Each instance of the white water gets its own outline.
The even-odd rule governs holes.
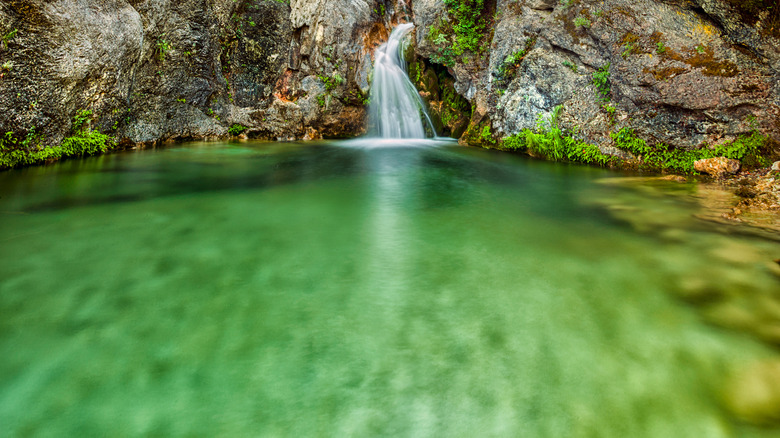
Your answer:
[[[375,54],[375,61],[370,100],[370,120],[373,127],[373,134],[382,138],[397,138],[420,139],[435,135],[435,131],[426,112],[422,101],[415,87],[409,79],[403,53],[407,46],[406,37],[415,26],[410,23],[405,23],[397,26],[390,35],[388,42],[379,47]]]

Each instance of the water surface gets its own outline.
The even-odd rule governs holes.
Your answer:
[[[778,354],[745,332],[709,326],[697,309],[676,298],[691,285],[770,294],[780,285],[766,262],[779,257],[777,242],[733,233],[697,218],[696,185],[665,182],[634,186],[618,183],[626,176],[592,168],[533,161],[523,157],[430,142],[412,147],[368,147],[364,144],[196,143],[160,150],[129,152],[0,174],[0,421],[4,436],[327,436],[732,437],[777,437],[777,430],[749,427],[731,416],[720,401],[729,376],[759,361],[776,358]]]

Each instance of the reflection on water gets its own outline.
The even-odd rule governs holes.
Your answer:
[[[731,378],[775,362],[779,356],[744,318],[769,329],[773,320],[763,313],[780,283],[769,261],[780,256],[773,241],[732,235],[696,219],[695,186],[670,183],[632,186],[605,170],[547,163],[451,145],[370,148],[328,144],[198,144],[110,156],[0,174],[0,423],[10,436],[302,436],[777,437],[777,429],[751,427],[735,418],[750,402],[750,389]]]

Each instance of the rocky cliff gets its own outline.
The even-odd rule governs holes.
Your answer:
[[[613,134],[627,127],[649,143],[689,149],[720,144],[757,131],[776,141],[780,138],[780,10],[772,10],[773,1],[695,0],[443,0],[180,0],[6,0],[0,6],[0,133],[7,133],[5,148],[39,149],[58,145],[81,130],[73,118],[85,112],[91,129],[111,136],[121,145],[148,145],[175,139],[223,137],[233,133],[272,139],[306,139],[357,135],[364,131],[373,50],[399,21],[413,21],[417,25],[415,54],[410,54],[412,79],[417,83],[441,131],[473,144],[496,146],[501,138],[535,127],[539,119],[556,113],[565,132],[613,154]]]
[[[298,0],[100,0],[10,0],[0,3],[0,124],[1,133],[11,132],[16,145],[26,139],[25,148],[55,146],[74,133],[73,118],[84,110],[91,111],[91,128],[108,134],[125,144],[154,144],[165,140],[218,137],[245,130],[251,136],[278,139],[355,135],[363,129],[372,50],[387,34],[394,5],[385,6],[368,0],[333,0],[325,2]]]
[[[489,124],[498,137],[535,127],[539,115],[547,115],[562,104],[561,125],[589,142],[608,146],[612,141],[608,134],[629,126],[642,138],[676,147],[691,148],[721,143],[756,130],[780,140],[780,11],[772,10],[772,1],[683,0],[651,1],[599,0],[529,0],[525,1],[485,0],[481,17],[488,22],[485,38],[490,50],[447,57],[446,45],[458,36],[440,34],[453,22],[453,13],[434,1],[415,1],[418,50],[427,59],[443,58],[455,77],[457,90],[475,104],[475,121]],[[600,76],[601,84],[596,84],[594,73]]]

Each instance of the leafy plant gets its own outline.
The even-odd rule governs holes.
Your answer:
[[[163,33],[157,38],[156,43],[156,47],[155,52],[159,61],[164,63],[166,55],[171,49],[171,47],[167,40],[164,39],[165,33]]]
[[[656,51],[658,54],[662,54],[666,52],[667,50],[663,42],[657,42],[656,47],[657,45]]]
[[[15,28],[14,29],[2,36],[2,46],[5,48],[9,47],[8,46],[9,41],[13,39],[17,34],[19,29]]]
[[[536,42],[536,38],[533,37],[526,40],[524,48],[520,50],[513,52],[507,56],[498,68],[498,71],[493,75],[497,78],[499,87],[505,87],[515,75],[518,68],[525,57],[533,48]]]
[[[598,147],[576,139],[564,133],[558,124],[562,111],[562,106],[556,106],[548,117],[540,116],[537,120],[537,128],[536,132],[526,129],[517,134],[508,137],[502,140],[502,147],[513,150],[526,150],[533,155],[556,161],[567,161],[606,166],[616,162],[617,158],[602,153]]]
[[[592,25],[591,21],[587,18],[583,16],[579,16],[574,19],[574,23],[576,27],[579,27],[588,28]]]
[[[638,138],[630,128],[623,128],[617,133],[612,133],[611,135],[617,147],[632,153],[639,159],[642,167],[654,170],[661,170],[682,173],[694,173],[694,165],[695,161],[708,158],[723,157],[739,160],[747,167],[765,166],[769,164],[767,159],[760,154],[768,138],[755,131],[748,136],[743,136],[734,141],[719,146],[713,149],[703,148],[696,150],[676,149],[662,143],[657,143],[654,147],[650,147],[644,140]]]
[[[562,62],[562,65],[570,69],[574,72],[577,73],[578,71],[578,66],[567,60]]]
[[[11,61],[5,61],[0,68],[1,71],[10,71],[13,69],[14,65],[15,64]]]
[[[442,0],[446,7],[449,19],[442,20],[439,24],[430,26],[427,38],[436,46],[437,53],[430,58],[435,63],[447,66],[454,64],[456,58],[470,53],[480,55],[487,50],[487,42],[483,41],[486,34],[487,22],[483,16],[485,12],[484,0]],[[465,57],[462,62],[467,62]]]
[[[249,129],[249,128],[243,125],[239,124],[232,124],[228,130],[229,135],[233,136],[237,136]]]
[[[608,63],[600,69],[596,71],[592,74],[592,82],[596,87],[597,91],[601,96],[602,101],[609,101],[610,99],[611,88],[610,79],[610,74],[609,69],[611,64]]]
[[[335,72],[333,77],[323,76],[325,75],[319,75],[318,78],[325,84],[326,90],[328,92],[332,91],[344,82],[344,78],[340,76],[339,72]]]
[[[92,130],[87,126],[92,114],[90,110],[81,110],[74,117],[72,124],[73,135],[64,139],[59,146],[41,148],[42,136],[37,133],[34,126],[28,130],[23,140],[19,141],[14,136],[12,132],[7,132],[0,140],[0,168],[10,168],[38,164],[48,161],[104,153],[116,145],[113,139],[107,135]]]
[[[626,42],[624,46],[623,47],[624,49],[621,55],[624,59],[636,52],[637,48],[632,42]]]

